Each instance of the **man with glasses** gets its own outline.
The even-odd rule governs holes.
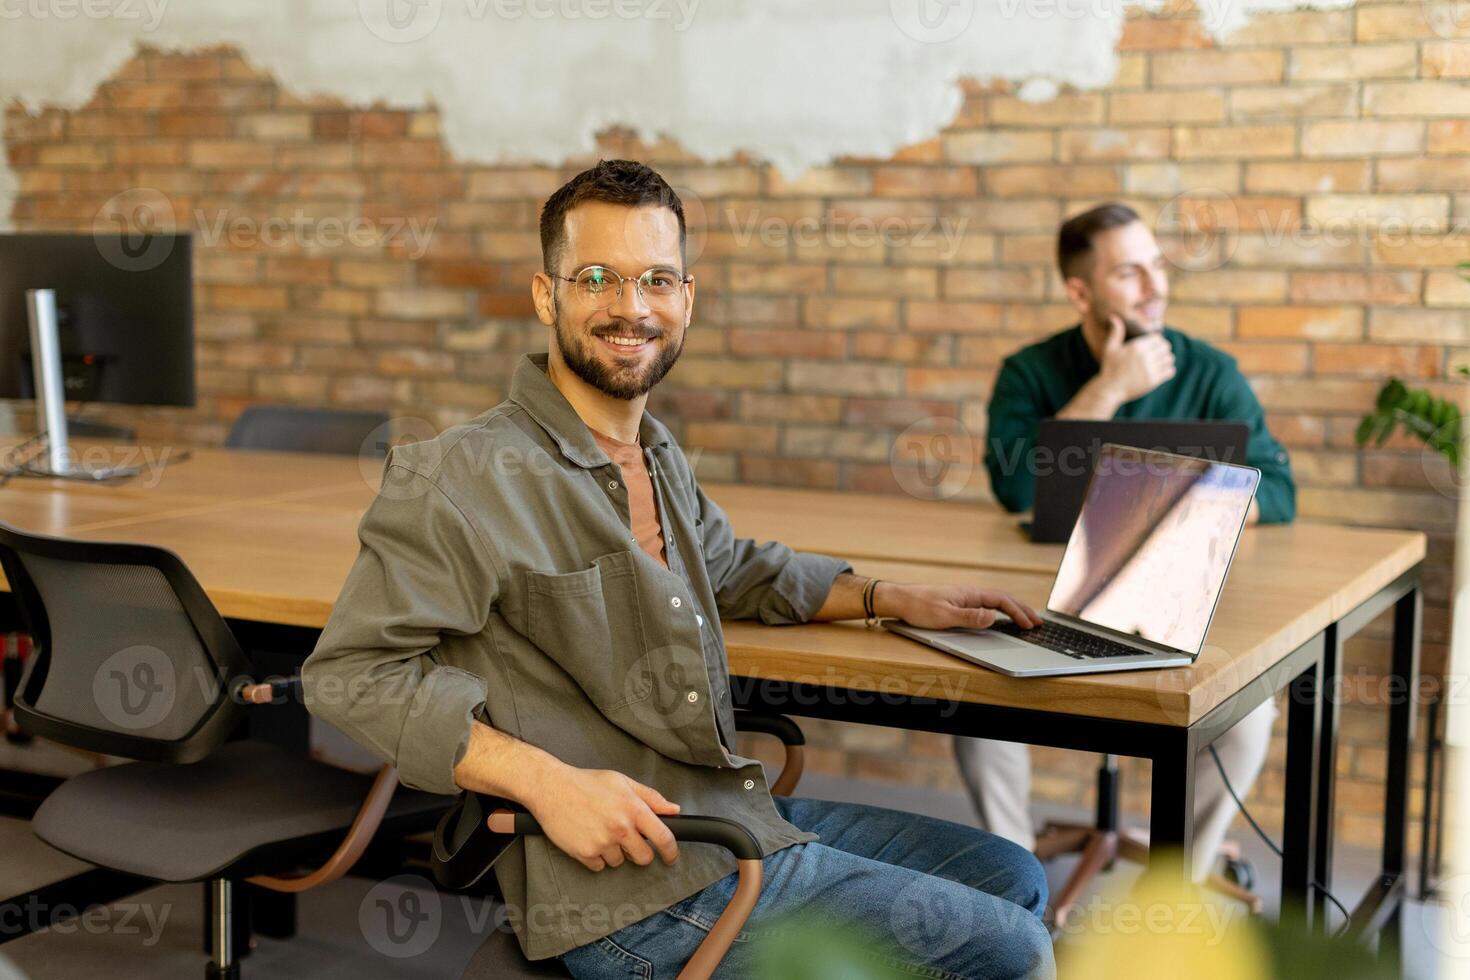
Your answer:
[[[763,850],[765,886],[745,930],[754,940],[806,913],[866,937],[875,956],[906,972],[969,977],[1051,976],[1050,938],[1040,922],[1047,890],[1039,865],[1025,850],[981,830],[864,806],[771,797],[760,763],[737,756],[722,618],[757,618],[768,624],[890,616],[932,628],[989,626],[1001,611],[1029,626],[1036,614],[1007,594],[975,587],[913,585],[862,578],[845,561],[738,538],[665,427],[644,410],[648,393],[676,363],[692,321],[696,282],[686,269],[682,203],[660,176],[640,163],[609,160],[576,176],[547,201],[540,216],[544,267],[531,284],[539,318],[551,331],[548,353],[522,357],[507,400],[472,421],[390,454],[382,490],[360,525],[361,551],[303,677],[311,710],[396,765],[405,784],[448,795],[463,789],[516,801],[537,817],[547,836],[518,841],[495,866],[522,948],[534,960],[558,955],[576,977],[673,976],[699,945],[735,890],[730,856],[706,845],[677,846],[659,816],[683,813],[731,817],[752,831]],[[736,941],[721,974],[754,975],[761,943]]]

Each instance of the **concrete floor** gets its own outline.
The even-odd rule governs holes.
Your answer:
[[[426,880],[383,883],[349,877],[299,897],[299,934],[288,942],[260,938],[241,969],[246,978],[309,978],[325,980],[371,980],[376,977],[433,978],[457,977],[478,947],[492,912],[487,902],[433,891]],[[89,915],[71,925],[3,944],[10,922],[0,919],[0,980],[38,980],[198,978],[203,970],[201,885],[159,886],[110,907],[105,915]],[[802,779],[802,796],[890,807],[964,823],[974,820],[968,799],[959,794],[811,774]],[[24,821],[0,818],[0,892],[10,896],[78,872],[87,866],[38,842]],[[1410,901],[1403,912],[1404,976],[1413,980],[1456,980],[1470,974],[1470,945],[1457,951],[1460,972],[1439,973],[1436,966],[1442,908]],[[393,957],[400,951],[363,928],[359,917],[385,895],[385,885],[391,898],[409,890],[437,924],[422,934],[433,940],[417,955]],[[91,767],[89,762],[54,746],[40,743],[20,750],[0,740],[0,766],[69,775]],[[1334,893],[1351,909],[1375,874],[1376,854],[1339,846],[1334,867]],[[1245,827],[1232,834],[1256,869],[1266,903],[1265,916],[1275,918],[1280,861]],[[1125,888],[1140,870],[1121,861],[1084,896],[1083,907],[1110,891]],[[349,762],[361,761],[361,751],[338,735],[314,731],[314,747]],[[1091,813],[1038,805],[1037,820],[1091,820]],[[1054,892],[1068,878],[1076,859],[1063,857],[1046,869]],[[9,406],[0,401],[0,435],[14,431]],[[1330,928],[1341,922],[1337,910],[1329,909]]]
[[[358,922],[386,895],[397,902],[403,886],[428,885],[417,881],[378,883],[360,879],[346,879],[300,897],[299,934],[288,942],[261,939],[245,963],[246,977],[335,978],[354,980],[382,976],[436,978],[458,976],[478,945],[491,910],[481,901],[410,887],[420,912],[434,915],[415,956],[390,957],[401,950]],[[160,977],[199,977],[202,966],[201,885],[159,886],[67,928],[38,934],[0,946],[0,980],[73,980],[80,977],[106,976],[110,980],[153,980]],[[885,806],[970,823],[969,802],[956,794],[812,775],[803,779],[803,796]],[[68,872],[78,865],[37,841],[23,821],[0,819],[0,879],[9,895]],[[1420,980],[1433,980],[1435,947],[1429,940],[1436,910],[1411,903],[1404,916],[1405,975]],[[1374,854],[1339,848],[1334,889],[1351,908],[1373,873]],[[1279,862],[1259,840],[1238,834],[1236,838],[1257,869],[1268,903],[1267,915],[1274,915]],[[1122,861],[1093,888],[1093,897],[1125,885],[1139,870]],[[1072,859],[1059,859],[1047,870],[1056,889],[1071,871]],[[1087,819],[1088,814],[1051,810],[1038,813],[1040,818]]]

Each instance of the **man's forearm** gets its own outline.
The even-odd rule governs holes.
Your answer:
[[[870,576],[851,573],[841,573],[835,580],[827,598],[813,618],[813,622],[826,622],[866,618],[862,598],[863,589]],[[890,599],[899,583],[883,580],[875,588],[872,598],[876,615],[886,617],[895,615]]]
[[[467,750],[454,769],[455,782],[465,790],[502,797],[529,807],[543,791],[548,782],[565,774],[569,767],[545,751],[477,721],[473,725]]]
[[[1059,419],[1107,420],[1113,418],[1122,403],[1113,388],[1098,375],[1082,386],[1082,387],[1068,404],[1058,411],[1055,417]]]
[[[868,578],[850,573],[842,573],[837,576],[825,601],[813,617],[813,621],[835,621],[862,618],[864,614],[862,602],[862,590]]]

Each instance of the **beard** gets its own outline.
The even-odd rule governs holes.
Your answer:
[[[668,332],[651,327],[624,328],[623,332],[647,336],[656,347],[654,360],[646,365],[608,365],[603,362],[594,348],[600,335],[620,332],[613,325],[589,334],[567,326],[558,313],[555,328],[555,340],[563,361],[578,378],[608,396],[623,400],[631,400],[646,394],[666,376],[682,353],[684,338],[682,333],[676,347],[668,341]]]
[[[1100,298],[1094,295],[1090,305],[1090,313],[1095,323],[1099,324],[1106,335],[1111,315],[1117,315],[1123,320],[1125,331],[1125,341],[1154,331],[1155,327],[1151,326],[1146,314],[1140,309],[1119,310],[1108,305]],[[1161,323],[1157,329],[1162,329]]]

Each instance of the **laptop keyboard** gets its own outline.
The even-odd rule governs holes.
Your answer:
[[[1050,622],[1045,622],[1031,629],[1022,629],[1012,621],[1008,620],[997,624],[993,627],[996,631],[1015,636],[1028,642],[1078,660],[1113,657],[1146,655],[1146,652],[1116,641],[1100,638],[1081,630]]]

